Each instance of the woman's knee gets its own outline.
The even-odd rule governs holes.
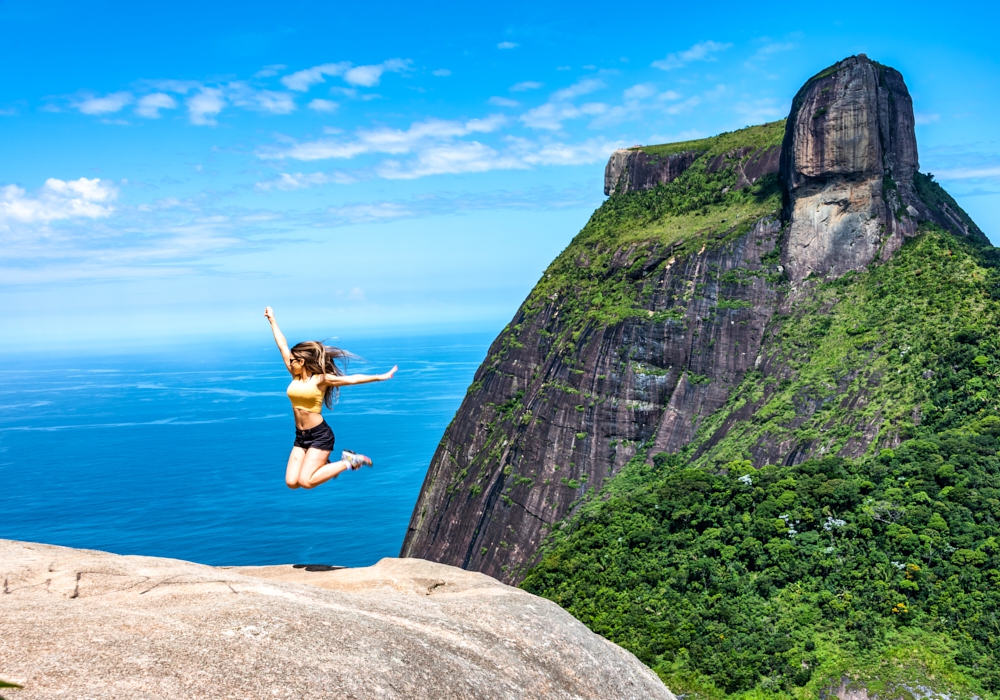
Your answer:
[[[307,481],[301,480],[296,484],[296,488],[301,488],[310,489],[314,488],[314,485]]]

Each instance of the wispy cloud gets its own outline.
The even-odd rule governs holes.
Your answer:
[[[939,169],[935,171],[936,176],[942,179],[949,180],[961,180],[982,179],[1000,177],[1000,166],[987,166],[983,167],[965,167],[947,168]]]
[[[152,119],[156,119],[160,118],[160,110],[165,109],[173,109],[177,107],[177,102],[173,97],[165,93],[158,92],[146,95],[139,99],[135,110],[136,114],[142,117]]]
[[[508,41],[504,41],[497,44],[497,48],[503,50],[507,50],[517,48],[519,44],[512,42]]]
[[[91,115],[101,115],[115,113],[132,103],[134,98],[131,92],[123,91],[108,94],[102,97],[90,96],[84,96],[75,101],[73,106],[79,111],[84,114]]]
[[[712,41],[705,41],[696,44],[684,51],[670,54],[663,59],[654,61],[651,65],[662,70],[671,70],[682,67],[692,62],[716,60],[714,54],[732,47],[732,43],[723,43]]]
[[[282,115],[289,114],[297,109],[293,97],[289,93],[276,91],[257,89],[243,82],[230,82],[224,90],[225,97],[235,106],[266,113]]]
[[[510,87],[510,92],[519,92],[537,89],[543,87],[543,83],[535,81],[524,81],[516,83]]]
[[[778,42],[768,41],[764,45],[759,47],[754,53],[746,62],[747,67],[756,67],[758,64],[779,53],[790,51],[798,47],[798,44],[791,42]]]
[[[923,125],[936,122],[940,120],[940,115],[935,113],[915,113],[915,123],[919,125]]]
[[[257,183],[256,188],[263,191],[276,190],[288,191],[307,188],[314,186],[334,183],[339,184],[350,184],[356,182],[356,178],[346,173],[339,172],[329,173],[318,172],[314,173],[282,173],[275,179]]]
[[[308,104],[308,108],[316,111],[330,113],[335,111],[339,108],[339,103],[330,100],[322,99],[314,99]]]
[[[288,159],[306,161],[329,159],[349,159],[366,153],[404,154],[412,152],[418,145],[449,140],[476,133],[489,133],[499,128],[507,119],[501,115],[494,115],[483,119],[474,119],[463,122],[451,120],[430,119],[413,123],[407,130],[386,128],[357,130],[351,138],[328,138],[294,144],[285,148],[265,150],[258,153],[263,159]]]
[[[279,74],[279,73],[288,67],[284,64],[273,64],[266,66],[253,75],[254,78],[263,78],[272,77]]]
[[[202,87],[200,91],[185,100],[189,111],[190,120],[193,124],[213,126],[217,124],[215,118],[223,109],[226,105],[222,89]]]
[[[436,69],[431,72],[433,76],[440,77],[447,77],[451,75],[452,71],[448,69]]]
[[[313,85],[324,82],[326,76],[340,76],[349,84],[354,86],[371,87],[379,84],[382,75],[387,72],[403,73],[409,70],[412,63],[411,59],[390,59],[379,64],[353,66],[350,62],[328,63],[295,72],[281,78],[281,82],[289,89],[301,92],[308,91]]]
[[[588,94],[605,87],[605,83],[597,78],[585,78],[570,86],[556,91],[551,94],[548,102],[525,112],[519,119],[526,126],[533,129],[555,131],[561,130],[564,121],[587,116],[595,116],[607,111],[607,105],[597,102],[575,105],[570,100]]]
[[[488,103],[497,106],[506,107],[510,108],[519,106],[520,102],[516,100],[504,97],[497,96],[489,97]]]

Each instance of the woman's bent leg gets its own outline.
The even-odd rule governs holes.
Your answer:
[[[306,455],[306,450],[297,446],[292,449],[287,463],[285,480],[288,487],[293,489],[300,488],[299,479],[304,459]]]
[[[344,461],[327,462],[331,451],[310,448],[306,453],[298,479],[299,486],[309,489],[313,488],[337,476],[344,471],[350,468],[350,464]]]

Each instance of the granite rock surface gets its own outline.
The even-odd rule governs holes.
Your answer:
[[[670,182],[683,173],[701,154],[697,151],[689,151],[663,156],[651,155],[639,149],[622,149],[614,152],[606,164],[604,195],[651,189],[658,185]]]
[[[290,567],[216,568],[176,560],[118,555],[0,539],[0,677],[23,685],[24,689],[7,691],[9,700],[167,699],[347,698],[454,699],[592,698],[675,699],[658,678],[632,655],[595,634],[553,603],[504,585],[487,576],[421,560],[388,558],[369,568],[308,572]]]

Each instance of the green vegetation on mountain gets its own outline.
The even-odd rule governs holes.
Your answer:
[[[645,451],[548,538],[541,560],[521,585],[555,601],[599,633],[630,650],[653,668],[676,693],[708,698],[732,696],[815,698],[846,674],[876,693],[919,694],[918,684],[955,697],[1000,697],[1000,337],[1000,257],[978,236],[963,240],[931,224],[923,224],[917,237],[908,241],[889,261],[810,288],[788,313],[772,320],[769,362],[784,368],[780,374],[749,372],[724,407],[704,421],[695,440],[678,454],[657,454],[649,466]],[[615,250],[623,240],[665,236],[693,211],[717,211],[735,201],[759,203],[758,216],[780,202],[763,181],[740,193],[715,194],[719,184],[702,170],[690,174],[703,190],[685,193],[686,202],[707,202],[694,210],[673,204],[685,176],[654,190],[613,197],[596,213],[582,235],[591,250]],[[829,456],[795,465],[754,468],[748,458],[763,439],[807,446],[816,454],[835,455],[853,441],[870,447],[852,459]],[[594,272],[570,265],[577,253],[568,251],[550,268],[551,285],[581,282]],[[922,196],[967,215],[928,177],[916,180]],[[716,444],[704,440],[729,418],[732,424]],[[697,245],[708,244],[720,230],[717,225]],[[583,309],[592,298],[582,294],[576,303]]]
[[[525,304],[528,313],[544,306],[553,295],[561,297],[560,311],[569,329],[578,330],[588,321],[610,324],[647,313],[641,302],[649,292],[648,284],[671,258],[678,259],[707,247],[721,246],[741,236],[764,216],[778,216],[783,202],[777,175],[767,175],[752,185],[736,191],[737,173],[731,165],[709,173],[708,166],[715,157],[748,145],[760,149],[781,144],[784,120],[677,145],[680,151],[700,150],[702,154],[687,170],[671,182],[646,191],[632,192],[606,200],[572,242],[551,264]],[[612,269],[612,261],[620,248],[634,244],[638,252],[665,251],[657,267],[640,275],[630,274],[631,270]],[[643,147],[647,153],[659,153],[668,146]],[[647,256],[635,253],[636,265],[642,267]]]

